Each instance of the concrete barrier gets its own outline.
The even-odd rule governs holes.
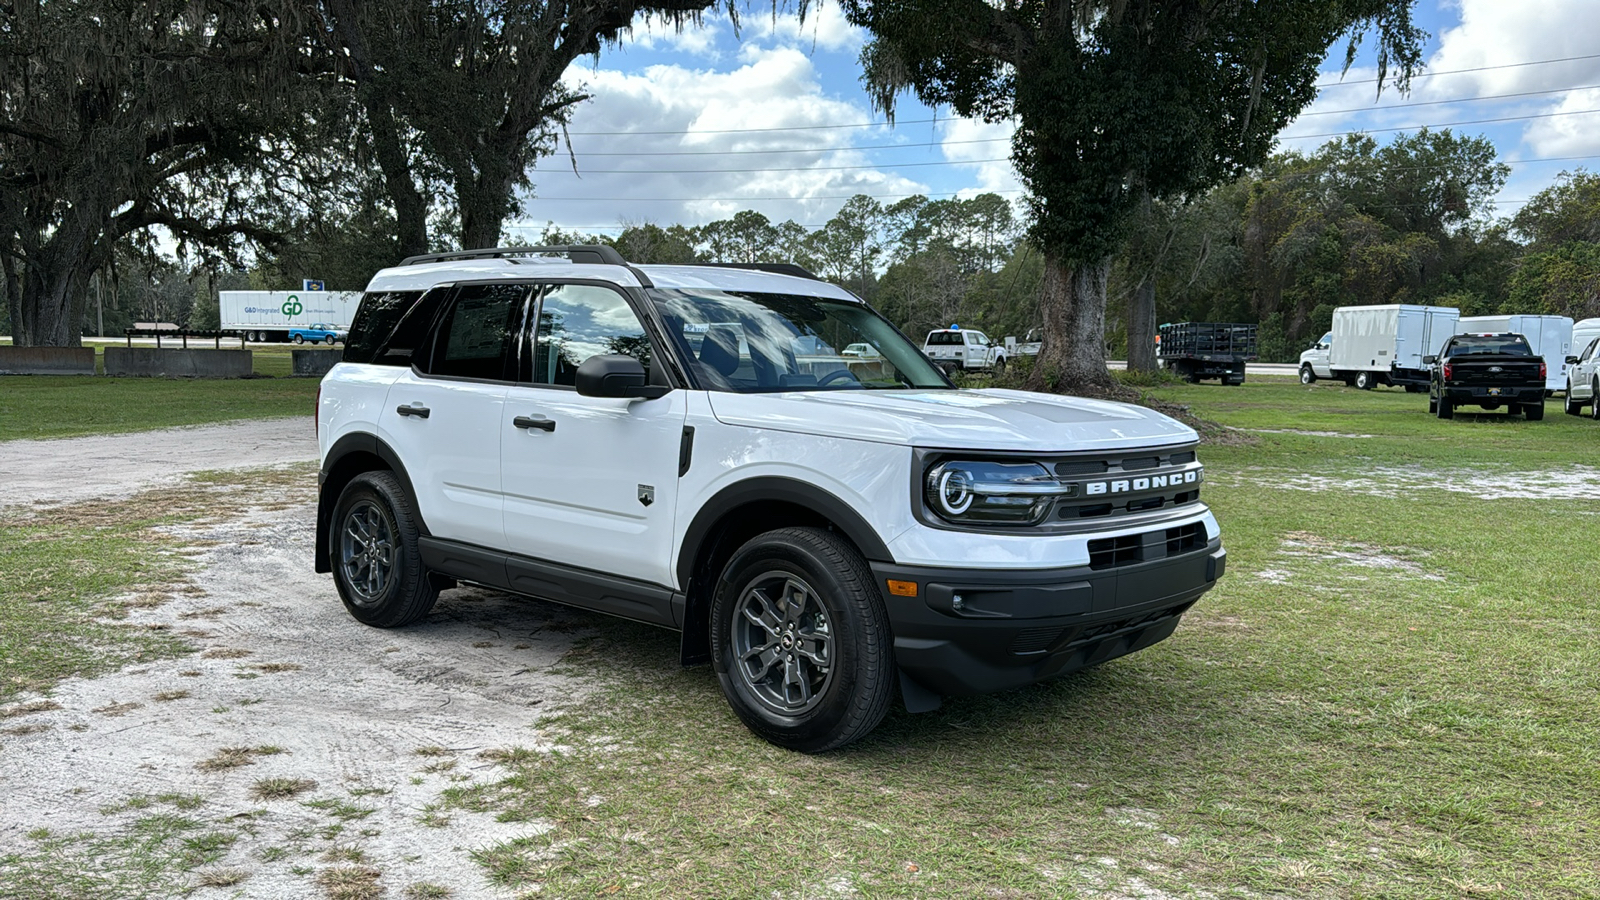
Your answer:
[[[104,354],[105,374],[109,376],[132,376],[230,378],[249,377],[253,372],[253,356],[251,350],[173,349],[106,347]]]
[[[93,348],[0,346],[0,375],[95,375],[95,352]]]
[[[292,349],[292,376],[323,376],[336,364],[342,360],[343,350],[330,350]]]

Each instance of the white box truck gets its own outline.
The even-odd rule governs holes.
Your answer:
[[[1563,316],[1526,314],[1521,315],[1483,316],[1465,317],[1458,320],[1456,331],[1461,334],[1488,333],[1521,333],[1527,340],[1534,354],[1541,356],[1546,364],[1546,394],[1565,390],[1567,370],[1566,358],[1573,353],[1573,319]]]
[[[1455,334],[1459,312],[1458,308],[1400,304],[1337,308],[1334,312],[1328,365],[1332,376],[1360,389],[1370,389],[1379,384],[1402,386],[1409,392],[1426,391],[1429,379],[1428,367],[1421,361],[1424,356],[1438,354],[1447,340]]]
[[[321,326],[328,331],[347,332],[361,299],[361,292],[291,291],[221,291],[219,295],[220,330],[237,334],[252,342],[286,342],[291,329]]]

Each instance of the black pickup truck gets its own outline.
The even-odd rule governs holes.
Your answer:
[[[1458,405],[1473,404],[1493,411],[1504,405],[1511,416],[1521,411],[1530,422],[1543,419],[1546,384],[1546,367],[1543,358],[1534,354],[1524,335],[1510,333],[1492,334],[1462,334],[1451,337],[1437,356],[1425,356],[1423,362],[1430,366],[1429,409],[1442,419],[1451,419]]]

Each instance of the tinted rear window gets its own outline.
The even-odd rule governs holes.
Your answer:
[[[1482,336],[1464,335],[1456,337],[1450,355],[1454,356],[1467,355],[1485,355],[1492,354],[1503,355],[1532,356],[1532,350],[1523,336],[1512,334]]]
[[[944,331],[930,333],[927,338],[926,345],[963,345],[963,337],[961,332],[954,332]]]
[[[369,292],[364,295],[351,325],[343,359],[350,362],[371,363],[379,349],[394,331],[396,326],[421,295],[421,291],[394,291],[390,292]]]

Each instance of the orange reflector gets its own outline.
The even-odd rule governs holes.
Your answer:
[[[916,597],[918,594],[918,583],[911,581],[889,580],[887,582],[888,589],[891,595],[905,597]]]

